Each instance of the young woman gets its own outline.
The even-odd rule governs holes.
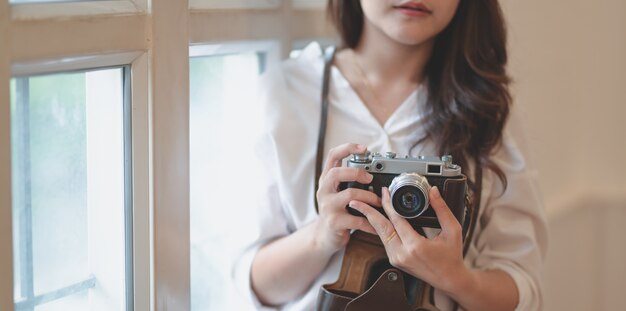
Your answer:
[[[497,0],[329,0],[328,10],[343,40],[342,47],[335,56],[330,78],[330,104],[325,146],[327,154],[317,193],[313,191],[316,147],[319,126],[320,96],[324,63],[322,51],[317,44],[309,45],[298,58],[285,61],[280,68],[270,71],[263,77],[262,90],[266,125],[258,146],[267,179],[258,185],[265,192],[254,212],[256,222],[247,229],[256,235],[237,262],[234,271],[239,284],[259,308],[277,308],[283,310],[313,310],[321,284],[333,283],[338,275],[344,250],[353,229],[380,235],[392,265],[435,286],[435,304],[442,310],[451,310],[455,300],[465,310],[536,310],[541,308],[541,269],[546,247],[545,220],[532,169],[528,164],[524,139],[514,112],[508,115],[511,101],[505,67],[507,59],[504,20]],[[462,254],[461,226],[448,209],[434,186],[428,196],[442,226],[441,232],[427,231],[428,238],[422,237],[391,210],[388,191],[384,190],[382,198],[369,191],[353,189],[338,191],[338,183],[346,181],[371,182],[372,176],[364,171],[342,166],[342,158],[368,149],[381,152],[390,151],[409,156],[451,154],[470,179],[470,188],[482,194],[477,226],[465,260]],[[390,216],[389,220],[368,205],[384,206]],[[348,204],[368,217],[351,216],[345,209]],[[482,184],[472,180],[475,170],[482,170]],[[314,207],[314,196],[319,202],[319,215]]]

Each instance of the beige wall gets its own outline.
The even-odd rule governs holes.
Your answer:
[[[626,172],[626,165],[619,165],[626,157],[626,123],[622,120],[626,115],[626,0],[604,0],[588,1],[572,0],[534,1],[503,0],[503,4],[509,22],[511,61],[510,70],[516,82],[514,86],[515,102],[526,111],[529,134],[542,178],[542,186],[549,208],[562,201],[559,197],[574,195],[570,190],[584,186],[593,188],[622,183],[621,192],[626,191],[626,182],[622,177]]]
[[[623,293],[626,287],[626,244],[623,239],[626,234],[626,145],[626,0],[598,0],[594,1],[566,0],[539,1],[535,0],[502,0],[509,24],[511,60],[510,70],[514,80],[515,103],[525,111],[528,133],[538,167],[550,225],[550,245],[546,267],[546,310],[615,310],[624,308]]]

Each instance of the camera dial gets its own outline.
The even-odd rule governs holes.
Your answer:
[[[351,155],[353,156],[352,161],[356,163],[368,163],[372,161],[372,157],[370,152],[368,151],[364,152],[366,153],[359,153]]]
[[[423,214],[429,206],[428,191],[430,187],[426,177],[414,172],[407,173],[403,173],[393,179],[389,187],[392,205],[397,214],[405,218],[416,218]]]
[[[385,155],[386,158],[392,159],[396,158],[397,154],[393,152],[386,152]]]

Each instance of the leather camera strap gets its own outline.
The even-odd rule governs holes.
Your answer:
[[[319,208],[316,194],[319,187],[319,183],[323,166],[324,146],[326,133],[329,102],[330,81],[331,69],[336,49],[335,45],[326,48],[324,54],[324,59],[323,80],[321,98],[321,111],[319,132],[318,137],[316,161],[315,168],[314,195],[315,209],[319,214]]]
[[[468,232],[464,232],[463,251],[463,257],[465,258],[473,239],[474,231],[478,218],[480,207],[482,188],[482,176],[483,170],[481,165],[476,160],[475,171],[475,190],[477,190],[472,192],[473,198],[467,200],[468,204],[467,210],[469,214],[469,224],[466,229],[466,227],[464,223],[463,230]],[[454,301],[453,310],[458,311],[460,306],[459,306],[458,302]],[[467,219],[465,223],[468,223]]]
[[[475,186],[476,191],[473,191],[472,194],[473,198],[469,199],[468,203],[469,223],[466,219],[466,223],[468,223],[468,229],[464,228],[468,232],[464,236],[464,242],[463,257],[465,257],[468,251],[473,238],[474,232],[478,218],[479,211],[480,207],[482,187],[482,167],[477,163],[475,167],[475,171],[474,178]]]

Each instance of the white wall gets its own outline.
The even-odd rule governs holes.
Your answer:
[[[546,310],[616,310],[624,307],[622,293],[626,288],[626,245],[622,239],[626,234],[626,164],[626,123],[622,119],[626,117],[626,0],[555,0],[549,1],[527,0],[501,0],[509,23],[511,62],[510,70],[514,80],[515,103],[525,111],[528,133],[538,167],[550,225],[550,243],[545,275],[546,283]]]

